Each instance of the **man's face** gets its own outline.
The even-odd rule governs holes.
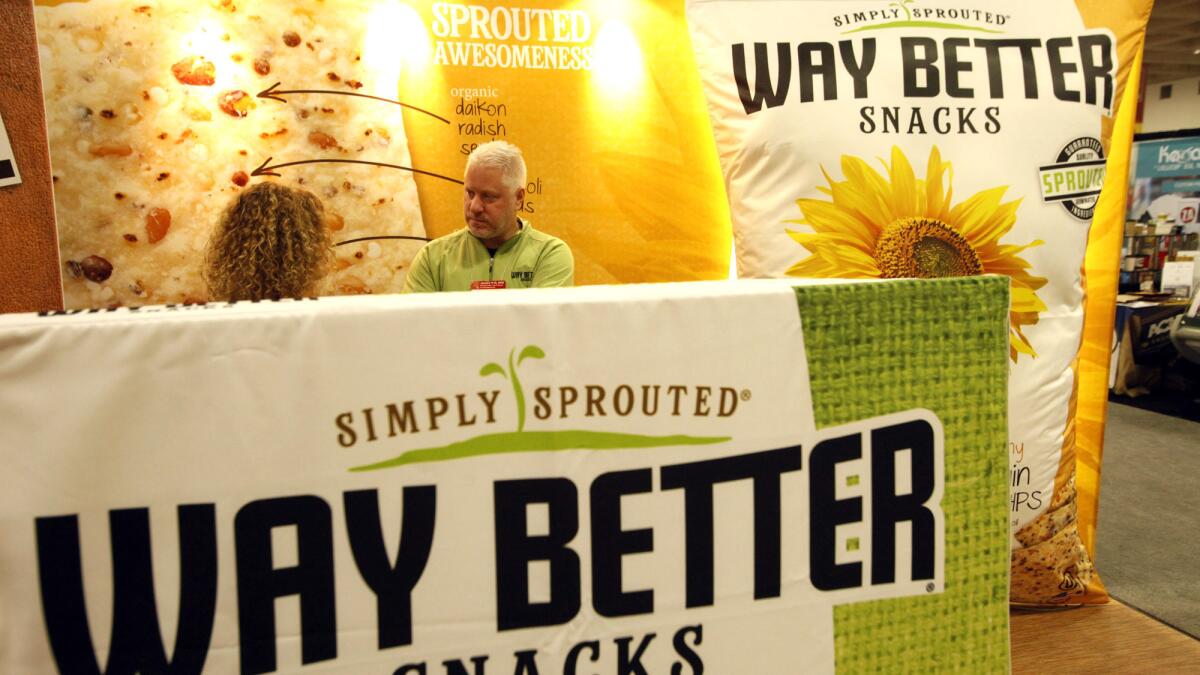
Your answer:
[[[490,248],[498,247],[517,233],[516,211],[522,202],[525,192],[523,188],[512,189],[506,186],[499,168],[474,165],[466,173],[464,183],[464,213],[467,227],[473,235]]]

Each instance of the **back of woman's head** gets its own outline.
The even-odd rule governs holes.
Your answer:
[[[321,202],[311,193],[270,182],[260,182],[243,191],[224,212],[210,240],[205,257],[205,276],[213,300],[261,300],[303,296],[314,292],[316,284],[327,271],[332,255],[329,235],[324,224],[324,211]]]

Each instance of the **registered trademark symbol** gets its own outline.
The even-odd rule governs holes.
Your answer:
[[[932,593],[935,589],[935,585],[932,583],[927,583],[925,588],[927,592]]]
[[[749,401],[752,397],[752,392],[748,389],[743,389],[740,393],[740,397],[742,401]]]

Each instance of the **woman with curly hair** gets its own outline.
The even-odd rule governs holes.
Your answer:
[[[320,201],[310,192],[263,181],[242,192],[224,212],[209,242],[206,253],[204,275],[213,300],[274,300],[315,294],[318,283],[328,270],[332,257],[331,241],[324,223],[324,210]]]

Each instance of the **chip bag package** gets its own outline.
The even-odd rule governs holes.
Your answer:
[[[1092,534],[1118,254],[1140,54],[1151,1],[1048,0],[1036,3],[910,0],[890,2],[806,0],[687,0],[687,17],[704,85],[731,210],[740,277],[920,278],[996,274],[1011,278],[1009,428],[1012,553],[1010,600],[1017,604],[1056,605],[1104,602],[1108,598],[1089,556]],[[1077,503],[1086,489],[1090,501],[1082,511]],[[1076,472],[1078,448],[1087,471]],[[880,354],[881,359],[912,358],[903,354]]]

